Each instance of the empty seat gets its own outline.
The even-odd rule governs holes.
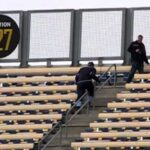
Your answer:
[[[10,121],[25,120],[27,121],[32,120],[49,120],[47,119],[52,120],[59,120],[63,117],[62,116],[61,114],[47,114],[45,115],[37,114],[35,115],[11,115],[7,116],[9,115],[0,116],[0,120],[1,122],[4,121],[8,121],[12,120]]]
[[[94,122],[96,123],[90,123],[90,127],[95,129],[102,128],[114,128],[112,127],[119,128],[134,127],[136,128],[143,127],[149,127],[150,126],[150,122],[141,122],[135,121],[137,122],[110,122],[98,123]]]
[[[66,85],[68,86],[62,85],[64,86],[28,86],[26,87],[24,86],[20,88],[21,87],[14,87],[0,88],[0,93],[7,93],[5,92],[9,93],[8,92],[12,93],[19,92],[26,92],[41,91],[74,91],[76,90],[76,86],[74,85]]]
[[[143,118],[141,117],[149,118],[150,117],[150,113],[148,112],[128,112],[124,113],[120,112],[122,113],[101,113],[97,116],[100,118]]]
[[[25,143],[15,144],[9,143],[7,144],[0,144],[0,149],[4,150],[17,149],[33,149],[34,145],[34,144],[29,143]]]
[[[148,131],[144,131],[134,132],[130,131],[126,132],[128,131],[124,132],[104,132],[106,133],[100,132],[89,132],[81,133],[81,137],[84,138],[88,139],[93,138],[109,138],[124,137],[140,137],[138,138],[145,137],[150,137],[150,131],[146,130]]]
[[[0,102],[18,102],[31,101],[35,102],[37,101],[52,100],[57,100],[59,101],[68,99],[71,100],[75,100],[77,97],[78,96],[74,93],[71,93],[63,95],[59,94],[49,95],[45,95],[31,96],[32,95],[26,96],[1,96],[0,98]]]
[[[29,139],[41,139],[43,136],[43,134],[32,133],[26,132],[28,133],[23,133],[11,134],[7,134],[5,133],[0,135],[0,140],[9,140],[22,139],[20,140]]]
[[[56,76],[50,77],[37,76],[33,77],[25,77],[9,78],[0,78],[0,83],[15,83],[16,85],[20,85],[17,83],[32,83],[30,84],[36,83],[37,85],[37,83],[52,82],[65,81],[63,82],[68,81],[68,82],[70,81],[74,81],[75,79],[75,77],[73,76],[62,76],[54,77]]]
[[[150,107],[150,102],[123,102],[119,103],[118,101],[118,103],[114,102],[115,103],[108,103],[108,108],[141,108]]]
[[[149,98],[150,100],[150,93],[119,93],[118,95],[117,93],[117,98],[120,99],[144,99]]]
[[[70,108],[71,105],[69,104],[50,104],[42,105],[38,104],[35,104],[31,105],[19,105],[15,106],[17,105],[12,105],[0,106],[0,111],[4,112],[7,111],[16,111],[21,110],[19,111],[32,110],[48,110],[61,109],[65,110]]]
[[[120,142],[118,141],[114,142],[108,141],[110,142],[106,141],[88,141],[90,142],[85,141],[83,142],[72,142],[71,145],[73,148],[106,148],[113,147],[111,148],[115,147],[115,148],[119,147],[117,148],[122,147],[150,147],[150,141],[142,141],[132,142],[131,141],[127,142],[129,141],[125,142],[126,141]]]
[[[134,77],[134,79],[150,79],[150,74],[135,74]]]
[[[129,83],[131,84],[127,84],[125,85],[126,89],[150,89],[150,84],[148,83]]]
[[[51,129],[52,128],[52,124],[29,124],[21,125],[23,124],[17,125],[18,124],[10,125],[1,124],[0,126],[0,130],[5,130],[3,131],[12,130],[27,130],[42,129]]]

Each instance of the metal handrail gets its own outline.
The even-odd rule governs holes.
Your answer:
[[[51,140],[52,142],[54,138],[58,135],[61,130],[61,123],[59,122],[57,123],[56,123],[50,131],[44,136],[42,138],[39,142],[38,145],[38,150],[45,150],[47,146],[51,143]],[[42,144],[46,142],[46,140],[49,136],[58,126],[60,128],[54,136],[42,147]]]
[[[66,129],[66,138],[68,134],[67,135],[67,130],[69,122],[75,117],[76,117],[77,114],[88,104],[89,100],[90,99],[86,99],[86,100],[82,105],[75,113],[72,117],[71,115],[71,117],[69,120],[69,115],[75,107],[78,102],[79,102],[88,95],[87,90],[74,104],[68,111],[66,115],[65,123]],[[113,74],[108,77],[110,78],[106,78],[108,79],[104,82],[103,83],[100,87],[100,88],[96,88],[96,91],[99,89],[101,90],[107,83],[107,82],[111,80],[114,75],[114,86],[116,86],[116,76],[117,78],[116,74],[117,70],[116,69],[116,64],[112,64],[106,71],[106,72],[101,75],[104,76],[105,74],[109,74],[108,73],[111,69],[112,68],[114,67],[115,69],[114,68],[114,73]],[[101,79],[101,76],[100,77]]]
[[[70,119],[69,118],[70,113],[71,113],[76,106],[76,104],[80,102],[82,99],[86,97],[88,93],[87,94],[87,90],[74,104],[68,111],[65,118],[65,122],[66,132],[66,138],[68,134],[67,135],[68,131],[67,133],[68,129],[68,125],[71,120],[86,106],[89,102],[89,101],[87,98],[86,100],[78,110],[72,115]]]
[[[116,64],[112,64],[101,76],[101,77],[108,73],[111,69],[112,68],[114,67],[115,68],[114,72],[116,73],[117,72],[117,68]]]
[[[38,145],[38,150],[45,150],[45,149],[55,138],[59,133],[62,134],[61,132],[62,128],[63,125],[60,123],[58,123],[41,139]],[[67,137],[68,133],[67,135],[68,126],[69,122],[75,117],[76,117],[77,113],[78,114],[86,105],[88,110],[89,108],[89,99],[86,99],[80,108],[72,115],[70,119],[69,120],[69,115],[75,107],[77,104],[79,102],[88,95],[88,92],[86,91],[73,105],[67,112],[65,119],[65,124],[64,124],[66,128],[66,139]],[[108,73],[111,69],[113,67],[115,68],[114,73],[112,73],[106,81],[102,83],[103,84],[99,87],[101,88],[97,87],[96,86],[96,91],[99,90],[101,90],[107,83],[107,82],[111,80],[114,75],[114,86],[116,86],[116,64],[114,64],[110,66],[100,77],[101,79],[105,74],[109,74]],[[46,145],[43,145],[45,146],[41,149],[42,142],[45,141],[45,140],[51,133],[52,132],[56,129],[56,127],[60,126],[58,127],[60,127],[60,131],[59,129],[58,131],[53,138],[48,141]],[[59,136],[62,138],[62,135]],[[59,140],[62,141],[62,139]]]
[[[114,81],[115,79],[114,83],[114,87],[116,85],[117,75],[116,76],[117,71],[117,67],[116,64],[112,64],[100,77],[100,80],[104,75],[108,74],[108,73],[114,66]]]
[[[68,111],[67,113],[66,116],[68,116],[71,112],[76,107],[76,104],[79,102],[86,96],[87,96],[87,91],[74,104]],[[70,121],[67,121],[67,119],[65,119],[66,120],[65,123]],[[67,117],[66,117],[67,118]]]

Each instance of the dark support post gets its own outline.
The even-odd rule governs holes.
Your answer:
[[[24,12],[23,15],[23,23],[22,27],[23,25],[22,36],[21,34],[22,38],[22,44],[21,51],[22,49],[21,54],[21,62],[20,67],[27,67],[28,65],[28,61],[26,60],[28,60],[27,56],[28,58],[29,43],[29,35],[27,34],[29,34],[28,30],[29,22],[28,12]]]
[[[80,10],[78,10],[74,12],[74,17],[73,21],[74,25],[73,30],[73,41],[72,56],[72,66],[78,66],[79,64],[80,51],[81,39],[81,15]]]
[[[47,67],[52,67],[51,60],[52,59],[47,59]]]
[[[98,66],[102,66],[103,64],[103,60],[104,59],[100,58],[98,60]]]
[[[125,18],[126,22],[125,20],[125,39],[124,54],[124,65],[129,65],[130,63],[130,54],[127,50],[129,46],[129,45],[133,39],[133,19],[134,21],[133,14],[134,16],[133,11],[133,9],[127,9],[126,11]]]
[[[33,150],[34,148],[34,150],[38,150],[38,143],[35,143],[34,146]]]

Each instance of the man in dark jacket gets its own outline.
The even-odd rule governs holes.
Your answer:
[[[130,73],[128,78],[127,83],[130,83],[132,80],[136,71],[138,70],[139,73],[143,73],[144,71],[144,62],[148,64],[149,64],[146,54],[145,46],[142,42],[143,40],[143,36],[141,35],[139,35],[137,40],[131,43],[128,49],[128,50],[131,54],[131,63],[132,65]]]
[[[96,75],[96,69],[94,68],[94,64],[93,62],[89,62],[87,67],[84,67],[80,69],[76,76],[75,81],[76,79],[77,89],[77,93],[78,95],[77,100],[84,94],[87,89],[89,97],[89,102],[92,102],[94,95],[94,86],[92,82],[92,78],[93,79],[98,82],[99,82],[99,80],[97,76]]]

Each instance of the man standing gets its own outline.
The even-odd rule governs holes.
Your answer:
[[[92,79],[93,79],[98,82],[99,82],[99,80],[97,76],[96,75],[96,69],[94,68],[94,64],[93,62],[89,62],[87,67],[84,67],[80,69],[76,76],[75,81],[76,79],[77,89],[77,93],[78,95],[77,100],[84,94],[86,90],[87,90],[89,98],[89,102],[91,103],[93,99],[94,95],[94,84],[93,86]]]
[[[128,49],[128,50],[131,54],[131,63],[132,65],[131,70],[129,74],[129,76],[127,82],[128,83],[130,83],[132,80],[136,71],[138,70],[139,73],[143,73],[144,71],[144,62],[148,64],[149,64],[146,54],[145,46],[142,42],[143,40],[143,36],[141,35],[139,35],[137,40],[131,43]]]

